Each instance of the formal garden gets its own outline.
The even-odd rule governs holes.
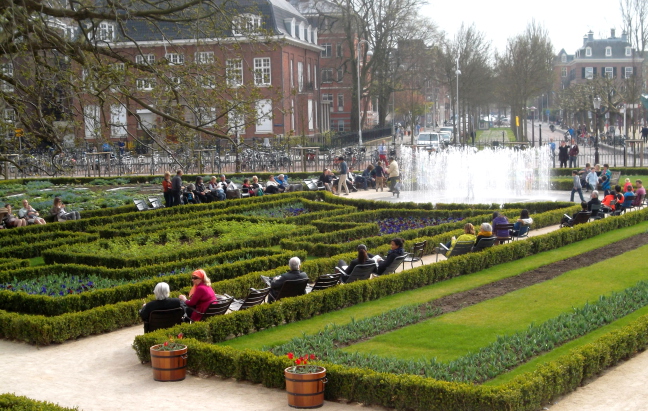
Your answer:
[[[295,363],[290,357],[307,355],[327,370],[326,398],[414,410],[491,409],[536,409],[614,364],[644,349],[648,343],[648,272],[645,260],[648,211],[644,209],[566,229],[562,229],[431,264],[408,266],[398,273],[338,286],[210,318],[204,321],[138,335],[133,342],[134,354],[143,362],[150,361],[150,347],[181,334],[189,352],[189,373],[230,377],[277,388],[285,387],[284,369]],[[2,199],[27,197],[44,210],[55,194],[83,211],[81,220],[0,231],[0,337],[45,346],[141,324],[138,313],[143,301],[151,301],[153,288],[160,280],[169,283],[173,296],[190,291],[189,273],[201,267],[209,274],[214,292],[244,298],[251,288],[265,287],[260,275],[272,277],[286,271],[289,258],[299,256],[311,281],[332,271],[339,259],[352,260],[358,244],[365,244],[371,253],[386,255],[391,237],[403,237],[406,249],[416,242],[427,241],[426,254],[432,254],[436,245],[462,233],[463,224],[489,222],[495,209],[514,220],[525,207],[532,213],[534,230],[555,225],[563,214],[572,214],[579,208],[568,202],[492,204],[436,204],[396,203],[337,197],[321,191],[307,191],[137,212],[131,198],[159,192],[159,185],[143,178],[136,187],[112,191],[93,189],[90,181],[28,182],[17,188],[14,183],[0,185]],[[29,403],[29,399],[1,394],[0,405]],[[136,183],[111,181],[104,184],[115,188]]]

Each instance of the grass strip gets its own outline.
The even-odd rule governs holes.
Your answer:
[[[472,383],[480,383],[492,378],[542,352],[550,351],[566,342],[595,330],[643,307],[648,304],[648,282],[641,282],[635,286],[627,289],[620,293],[614,293],[609,297],[600,297],[598,301],[559,315],[539,325],[532,324],[524,331],[505,336],[499,336],[495,342],[481,349],[477,352],[466,355],[448,363],[442,363],[435,360],[405,360],[386,358],[382,356],[360,354],[335,349],[340,345],[346,344],[399,327],[417,319],[409,311],[402,314],[396,310],[385,315],[350,323],[344,326],[327,326],[319,334],[295,339],[272,350],[275,355],[284,355],[289,352],[304,353],[313,353],[323,360],[334,364],[371,369],[377,372],[420,375],[439,380]],[[417,318],[421,319],[425,316],[419,314]],[[434,312],[426,312],[428,317]]]
[[[648,251],[648,245],[587,267],[571,271],[551,280],[538,284],[414,325],[405,327],[393,332],[378,336],[368,341],[345,348],[348,351],[379,355],[386,353],[393,357],[410,360],[424,358],[445,362],[454,360],[470,352],[474,352],[496,341],[499,336],[512,334],[525,329],[529,324],[542,322],[599,297],[623,290],[635,285],[639,281],[648,279],[648,262],[643,258],[643,254]]]
[[[509,382],[519,375],[536,370],[540,366],[556,360],[575,349],[594,342],[603,336],[612,332],[622,329],[648,313],[648,306],[642,308],[611,323],[591,332],[586,335],[568,342],[556,348],[551,351],[535,357],[523,364],[484,383],[484,385],[494,386],[504,384]]]
[[[324,314],[305,320],[275,327],[222,342],[217,344],[242,349],[260,349],[265,346],[273,346],[283,344],[304,334],[315,334],[328,324],[333,323],[340,325],[350,322],[352,318],[359,319],[377,315],[383,312],[403,306],[420,304],[455,293],[465,291],[528,271],[590,251],[600,248],[644,232],[648,227],[648,221],[636,225],[605,233],[594,237],[588,240],[575,243],[566,246],[493,267],[471,275],[456,277],[452,279],[413,290],[403,292],[336,311]]]

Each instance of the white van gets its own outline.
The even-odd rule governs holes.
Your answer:
[[[433,132],[421,132],[418,136],[416,144],[419,147],[423,147],[437,149],[439,148],[440,140],[440,134]]]

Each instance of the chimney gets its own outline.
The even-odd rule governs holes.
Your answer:
[[[614,39],[615,39],[615,30],[613,27],[611,30],[611,38]]]
[[[587,43],[588,41],[588,37],[586,34],[583,38],[583,45],[584,47]]]
[[[591,30],[587,33],[588,41],[592,41],[594,40],[593,35],[594,34]]]

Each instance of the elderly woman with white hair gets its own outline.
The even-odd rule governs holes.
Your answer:
[[[492,227],[490,223],[485,222],[481,224],[480,229],[477,235],[475,243],[479,242],[480,239],[485,238],[489,238],[493,236]]]
[[[148,303],[145,303],[139,313],[141,318],[145,321],[148,321],[151,312],[157,310],[167,310],[183,306],[179,298],[169,298],[170,292],[170,286],[165,282],[159,282],[154,289],[154,294],[156,299]]]
[[[268,280],[269,284],[271,288],[269,296],[269,301],[274,301],[278,295],[284,283],[289,280],[308,279],[308,275],[304,272],[300,271],[301,265],[301,260],[297,257],[292,257],[289,261],[289,271],[273,278]]]

